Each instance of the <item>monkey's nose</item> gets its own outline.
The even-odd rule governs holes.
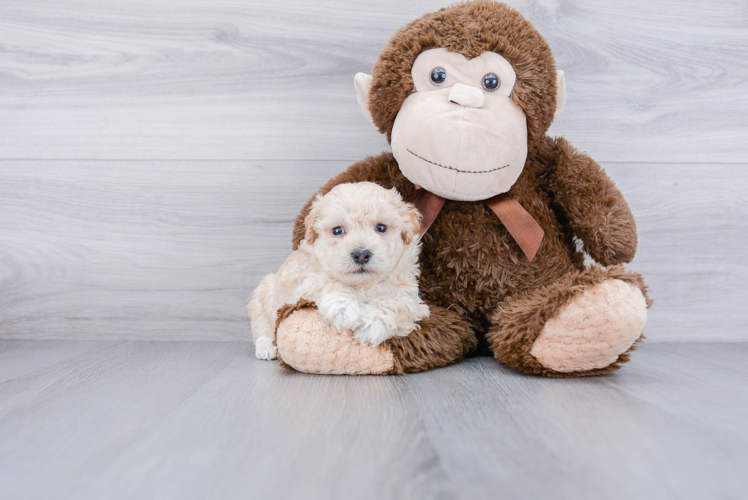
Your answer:
[[[359,249],[352,252],[351,255],[353,261],[361,265],[368,263],[372,255],[372,253],[368,250]]]
[[[449,101],[467,107],[479,108],[483,106],[485,102],[485,97],[483,92],[479,89],[475,87],[459,83],[455,83],[451,88],[449,95]]]

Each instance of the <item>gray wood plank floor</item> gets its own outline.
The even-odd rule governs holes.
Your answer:
[[[328,377],[287,372],[274,363],[254,360],[249,343],[73,341],[6,341],[0,341],[0,490],[3,498],[118,499],[287,498],[356,499],[383,498],[746,498],[748,456],[748,343],[646,343],[622,372],[592,379],[551,380],[522,375],[504,368],[491,358],[475,358],[448,368],[401,377]]]

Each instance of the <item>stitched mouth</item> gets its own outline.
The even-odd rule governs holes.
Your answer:
[[[494,172],[508,167],[510,165],[506,165],[489,170],[483,171],[473,171],[461,170],[451,166],[445,166],[429,160],[418,155],[412,151],[408,149],[406,149],[409,153],[418,158],[430,164],[437,166],[441,168],[447,169],[455,171],[459,173],[482,174]]]

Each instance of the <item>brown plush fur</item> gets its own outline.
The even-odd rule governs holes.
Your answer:
[[[596,264],[584,270],[571,272],[552,284],[519,294],[504,301],[493,317],[487,338],[498,360],[521,371],[553,377],[572,377],[598,375],[615,371],[629,359],[628,353],[624,353],[612,364],[604,368],[580,373],[561,373],[550,370],[541,365],[530,353],[536,339],[541,332],[546,322],[578,295],[588,288],[600,284],[609,279],[617,279],[635,286],[640,289],[646,298],[648,294],[648,289],[640,275],[626,272],[622,266],[614,266],[606,271]],[[647,305],[651,306],[651,300],[647,299]]]
[[[556,81],[555,66],[548,45],[527,21],[513,9],[488,1],[478,1],[431,13],[399,30],[387,46],[375,65],[369,107],[380,130],[389,136],[395,117],[404,99],[413,91],[410,67],[421,50],[442,46],[472,58],[489,49],[504,55],[519,74],[513,97],[527,114],[529,153],[524,170],[510,192],[546,232],[534,261],[529,262],[504,226],[484,202],[447,201],[436,220],[422,240],[420,294],[432,309],[432,319],[423,323],[421,331],[391,342],[398,372],[417,371],[459,360],[477,343],[465,337],[468,330],[482,337],[487,332],[498,359],[522,371],[549,376],[576,376],[597,374],[612,370],[628,359],[624,354],[609,368],[584,373],[562,374],[539,368],[527,351],[538,334],[540,325],[572,297],[579,282],[601,278],[599,268],[584,269],[584,255],[576,249],[575,236],[583,242],[585,250],[600,264],[613,265],[630,261],[636,252],[636,224],[622,195],[598,164],[563,140],[545,136],[555,111]],[[372,181],[386,188],[396,187],[407,202],[414,202],[417,193],[414,185],[404,177],[391,153],[385,153],[364,159],[329,181],[318,193],[325,194],[336,185],[346,182]],[[304,237],[304,218],[310,210],[311,199],[297,219],[294,231],[294,249]],[[635,283],[645,291],[641,277],[613,268],[604,275]]]
[[[392,373],[401,374],[408,372],[415,372],[448,365],[464,358],[466,354],[477,346],[477,339],[469,326],[458,314],[437,306],[430,306],[430,318],[421,322],[421,329],[411,332],[408,337],[394,337],[384,343],[392,350],[395,360],[395,365]]]

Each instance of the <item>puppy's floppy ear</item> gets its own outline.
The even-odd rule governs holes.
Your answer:
[[[316,221],[316,217],[314,213],[310,212],[305,219],[305,229],[306,227],[305,239],[306,243],[312,245],[318,237],[318,233],[314,230],[314,222]]]
[[[311,209],[308,215],[306,216],[304,221],[305,225],[305,239],[306,243],[310,245],[314,243],[318,236],[319,236],[314,227],[314,223],[316,222],[317,218],[318,205],[320,200],[322,199],[322,195],[318,195],[315,200],[312,204]]]
[[[421,227],[422,215],[418,209],[413,205],[405,202],[404,206],[406,213],[406,222],[403,229],[402,237],[405,244],[410,244],[415,236],[419,233]]]

